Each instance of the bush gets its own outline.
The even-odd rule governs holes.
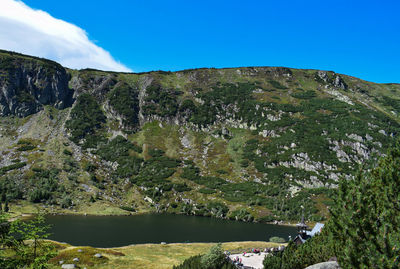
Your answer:
[[[229,217],[229,219],[234,220],[238,220],[250,222],[254,220],[254,218],[246,209],[242,208],[243,209],[240,209],[233,211]]]
[[[67,208],[71,206],[72,204],[72,200],[69,195],[65,194],[64,194],[62,199],[60,203],[60,206],[63,208]]]
[[[35,146],[33,145],[23,145],[20,147],[16,149],[19,151],[27,151],[35,149]]]
[[[120,206],[121,209],[124,210],[131,212],[136,212],[135,208],[127,206]]]
[[[210,249],[208,253],[204,254],[201,258],[201,264],[203,268],[208,269],[220,268],[225,262],[225,256],[222,250],[222,246],[221,244],[217,244]]]
[[[207,188],[200,188],[198,192],[205,194],[212,194],[216,193],[216,190]]]
[[[184,192],[189,191],[192,189],[186,185],[186,183],[181,184],[179,183],[175,184],[173,184],[173,189],[178,192]]]
[[[27,163],[25,162],[21,162],[17,163],[7,166],[0,168],[0,175],[2,175],[11,170],[18,169],[23,167],[26,166]]]
[[[313,98],[317,96],[315,91],[311,90],[307,90],[309,91],[295,93],[291,94],[291,96],[299,99],[309,99]]]
[[[284,243],[286,242],[284,238],[274,236],[274,237],[269,238],[270,243],[271,242],[278,243]]]
[[[63,152],[65,155],[72,156],[72,152],[70,150],[66,149],[64,149]]]

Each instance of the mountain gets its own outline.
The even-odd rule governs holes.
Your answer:
[[[307,218],[316,221],[323,220],[327,215],[327,207],[332,203],[330,198],[339,181],[351,177],[362,165],[366,170],[392,145],[400,130],[400,84],[378,84],[329,71],[295,69],[282,67],[252,67],[217,69],[197,69],[174,72],[118,73],[87,69],[83,70],[70,70],[53,61],[0,50],[0,189],[2,201],[9,200],[15,208],[27,208],[33,203],[40,204],[52,211],[106,214],[153,211],[201,215],[252,221],[292,220],[299,218],[303,207]]]

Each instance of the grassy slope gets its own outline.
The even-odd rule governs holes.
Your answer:
[[[122,269],[135,268],[139,269],[144,268],[165,269],[170,268],[174,265],[178,265],[188,258],[195,255],[206,253],[214,243],[179,243],[166,245],[154,244],[144,244],[128,246],[119,248],[105,249],[97,249],[89,247],[79,247],[64,245],[65,248],[60,250],[57,257],[53,258],[51,263],[56,264],[62,259],[65,263],[73,263],[72,258],[79,257],[81,262],[75,263],[81,267],[105,269]],[[280,246],[280,244],[264,242],[231,242],[227,243],[223,243],[223,249],[235,253],[239,253],[244,251],[248,251],[252,248],[263,248]],[[96,253],[100,253],[107,258],[97,259],[92,256]],[[59,268],[58,264],[51,267],[52,268]],[[79,248],[83,252],[78,252]]]
[[[32,168],[40,167],[46,169],[54,167],[61,170],[57,180],[65,186],[66,191],[74,202],[74,207],[70,209],[62,209],[57,206],[47,208],[51,212],[61,212],[97,214],[128,214],[129,212],[119,209],[121,205],[128,206],[134,204],[139,213],[153,211],[155,207],[143,201],[145,194],[135,185],[114,185],[109,183],[109,170],[97,171],[96,176],[102,182],[106,183],[104,191],[91,181],[90,174],[84,170],[85,163],[92,163],[100,167],[104,166],[101,160],[83,152],[70,141],[63,125],[71,109],[59,111],[47,106],[44,111],[23,119],[8,117],[0,119],[0,124],[3,129],[0,149],[3,153],[12,151],[12,154],[2,158],[20,159],[27,162],[29,169],[24,171],[24,179],[28,179],[33,174]],[[110,76],[133,87],[141,87],[148,78],[158,81],[165,87],[178,89],[183,92],[178,98],[179,103],[186,98],[195,100],[193,91],[200,87],[202,92],[209,92],[216,83],[256,83],[262,90],[251,93],[255,100],[262,102],[272,102],[279,105],[286,104],[299,105],[302,101],[292,96],[308,90],[315,90],[317,97],[326,98],[332,97],[315,77],[316,70],[290,69],[291,76],[281,75],[289,69],[265,68],[250,68],[184,70],[176,73],[165,72],[157,72],[142,74],[122,74],[91,70],[68,70],[72,77],[79,77],[85,85],[92,85],[94,78]],[[200,132],[184,126],[179,126],[156,121],[146,124],[134,134],[127,135],[128,139],[136,144],[145,148],[158,148],[164,150],[168,157],[191,160],[201,169],[202,175],[217,176],[232,182],[244,182],[262,178],[265,174],[258,172],[251,160],[246,168],[241,165],[246,141],[253,138],[266,145],[274,145],[271,138],[261,138],[251,130],[227,126],[232,135],[230,139],[217,138],[213,132],[219,130],[221,126],[213,126],[209,132]],[[382,112],[399,123],[398,111],[383,96],[396,100],[400,97],[400,84],[378,84],[364,81],[348,76],[340,75],[351,90],[335,89],[341,94],[360,104],[365,103],[371,108]],[[242,203],[228,201],[222,198],[223,193],[218,190],[213,194],[207,195],[197,192],[202,186],[180,177],[182,171],[180,167],[168,180],[173,183],[186,183],[192,190],[179,194],[184,198],[190,198],[202,204],[215,199],[226,204],[232,210],[246,205]],[[19,152],[15,143],[21,139],[31,139],[37,147],[32,150]],[[312,197],[322,215],[326,215],[325,194],[318,194]],[[249,209],[257,218],[271,213],[271,208],[253,205]],[[113,132],[123,131],[113,118],[108,118],[107,126],[113,127],[106,130],[106,137],[112,136]],[[29,212],[33,206],[22,201],[22,208],[11,204],[14,211]],[[185,135],[191,143],[190,148],[184,148],[180,141]],[[103,196],[94,203],[89,203],[89,199],[100,192]],[[20,55],[11,55],[20,61],[28,61],[31,57]],[[174,201],[175,197],[171,195],[163,198],[162,202],[166,204]],[[292,118],[306,118],[302,113],[295,113]],[[90,191],[84,191],[82,183],[91,187]],[[84,88],[80,90],[95,93],[93,88]],[[9,57],[9,53],[1,51],[0,57]],[[56,195],[57,203],[62,199],[62,193]],[[72,156],[65,155],[64,150],[73,152]],[[10,171],[7,175],[19,174],[19,171]],[[328,72],[328,76],[332,79],[335,74]],[[39,62],[44,60],[35,58],[31,61]],[[147,157],[146,153],[136,155],[142,157]],[[181,208],[178,208],[170,212],[180,212]],[[276,87],[276,81],[284,88]],[[329,114],[331,110],[319,112]],[[113,197],[114,201],[110,201],[109,197]],[[52,62],[44,61],[46,65]]]

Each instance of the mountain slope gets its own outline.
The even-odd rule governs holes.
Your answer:
[[[33,203],[43,203],[56,209],[61,207],[82,212],[95,212],[162,211],[247,220],[277,220],[298,218],[303,204],[308,219],[319,220],[325,217],[330,195],[340,179],[351,177],[361,164],[368,166],[392,144],[400,129],[400,84],[377,84],[329,71],[305,70],[276,67],[255,67],[220,69],[200,69],[175,72],[153,72],[137,74],[116,73],[93,70],[69,70],[47,60],[0,51],[0,128],[2,158],[0,162],[2,198],[19,202],[27,200]]]

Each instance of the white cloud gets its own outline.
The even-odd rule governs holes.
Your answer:
[[[34,10],[20,1],[14,0],[0,0],[0,48],[22,53],[46,58],[54,60],[67,67],[76,69],[87,68],[93,68],[102,70],[131,72],[131,70],[122,64],[113,59],[109,52],[98,46],[88,39],[86,32],[82,29],[72,24],[53,17],[49,14],[40,10]]]

